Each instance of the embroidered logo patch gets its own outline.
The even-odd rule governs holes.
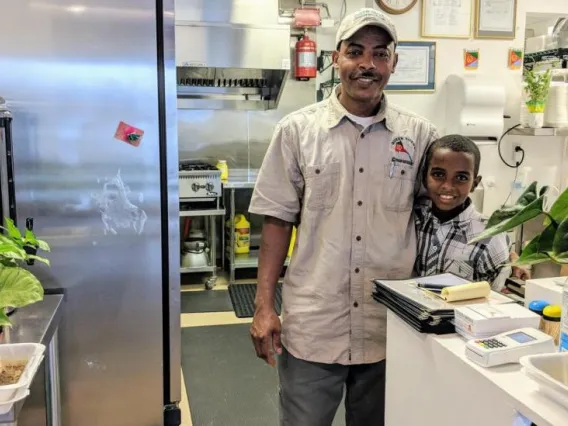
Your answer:
[[[397,136],[391,141],[392,151],[392,157],[391,162],[402,163],[412,166],[414,165],[415,142],[409,138],[405,136]]]

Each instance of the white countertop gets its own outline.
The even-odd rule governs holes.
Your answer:
[[[465,357],[465,340],[460,336],[455,334],[446,336],[430,336],[432,340],[460,359],[468,367],[475,370],[502,390],[510,397],[512,403],[518,411],[539,426],[563,426],[568,425],[568,410],[547,397],[539,393],[537,384],[523,373],[519,364],[513,364],[489,368],[480,367]]]
[[[540,393],[537,384],[523,373],[519,364],[512,364],[489,368],[480,367],[465,357],[465,340],[457,334],[441,336],[419,333],[389,310],[387,317],[387,386],[386,393],[387,405],[386,426],[412,425],[433,426],[510,426],[519,413],[539,426],[568,426],[568,410]]]

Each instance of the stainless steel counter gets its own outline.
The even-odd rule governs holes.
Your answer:
[[[46,390],[47,411],[48,417],[47,422],[48,426],[61,426],[59,387],[59,369],[57,339],[57,332],[62,314],[63,295],[45,295],[43,301],[19,309],[10,317],[13,324],[13,328],[5,328],[2,338],[1,343],[41,343],[47,347],[45,354]],[[26,400],[26,399],[14,404],[10,412],[0,417],[0,424],[16,425],[18,415]]]
[[[227,181],[223,183],[224,189],[228,189],[253,188],[256,182],[258,171],[257,169],[229,169],[229,176]]]

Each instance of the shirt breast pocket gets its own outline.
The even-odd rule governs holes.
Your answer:
[[[473,261],[467,260],[458,258],[448,261],[444,272],[448,272],[468,280],[473,280],[475,272],[475,266]]]
[[[385,209],[392,211],[401,212],[410,210],[412,207],[414,191],[414,182],[415,180],[412,166],[401,163],[390,163],[385,166],[384,175],[382,195],[383,202]]]
[[[340,173],[340,162],[333,163],[307,166],[305,176],[305,192],[304,197],[306,207],[311,210],[324,210],[333,208],[337,201],[339,193]]]

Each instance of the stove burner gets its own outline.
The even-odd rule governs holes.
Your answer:
[[[202,162],[183,162],[179,164],[179,171],[209,171],[218,170],[216,167],[206,163]]]

